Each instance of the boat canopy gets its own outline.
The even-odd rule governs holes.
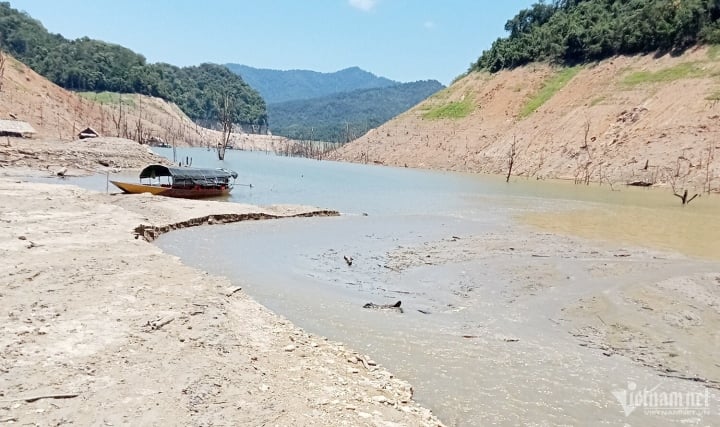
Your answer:
[[[147,178],[155,178],[163,176],[171,176],[175,181],[182,180],[207,180],[218,179],[226,181],[232,177],[234,180],[238,176],[237,172],[225,169],[206,169],[186,167],[169,167],[161,165],[150,165],[143,169],[140,174],[140,179]]]

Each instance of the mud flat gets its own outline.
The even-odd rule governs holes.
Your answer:
[[[574,337],[581,346],[596,349],[605,356],[622,356],[639,364],[655,369],[659,376],[687,380],[720,390],[720,352],[718,330],[720,326],[720,264],[714,261],[692,259],[681,254],[633,246],[618,246],[614,243],[585,241],[577,238],[546,233],[520,227],[514,230],[425,243],[421,246],[399,249],[389,253],[387,267],[399,272],[420,267],[454,264],[463,265],[483,263],[486,270],[500,265],[498,276],[509,284],[502,294],[508,304],[526,304],[524,317],[536,317],[531,324],[549,320]],[[453,290],[466,301],[472,300],[479,287],[465,285]]]
[[[553,200],[511,198],[500,203],[479,203],[485,216],[452,217],[439,215],[357,216],[312,220],[312,224],[293,220],[190,229],[162,236],[156,244],[190,264],[243,282],[249,295],[310,331],[365,349],[377,360],[414,385],[417,398],[450,425],[637,425],[718,424],[718,331],[717,301],[720,266],[714,258],[698,258],[667,247],[687,247],[672,239],[656,247],[615,240],[608,230],[605,239],[589,239],[525,224],[512,216],[550,209],[564,221]],[[646,392],[662,395],[700,396],[693,404],[673,403],[673,408],[658,408],[657,403],[635,405],[634,399]],[[404,312],[363,309],[364,303],[392,304],[401,299]],[[701,211],[684,209],[684,222]],[[665,212],[656,208],[654,225]],[[584,209],[593,205],[571,203]],[[344,257],[354,258],[350,266]]]
[[[0,177],[0,257],[0,410],[0,421],[22,424],[141,425],[429,425],[441,424],[430,412],[414,403],[412,388],[367,358],[338,343],[307,333],[250,299],[235,283],[188,267],[134,233],[139,224],[162,228],[201,218],[200,224],[225,215],[255,215],[273,217],[314,214],[315,208],[279,206],[265,208],[236,204],[177,200],[146,196],[113,196],[86,191],[76,187],[24,182]]]

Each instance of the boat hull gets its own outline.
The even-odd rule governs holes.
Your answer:
[[[132,194],[137,194],[148,193],[161,196],[181,198],[206,198],[227,196],[232,189],[231,187],[221,188],[176,188],[153,185],[136,184],[113,181],[109,181],[114,185],[119,188],[125,193]]]

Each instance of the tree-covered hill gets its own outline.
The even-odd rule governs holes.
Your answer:
[[[361,90],[312,99],[293,101],[268,105],[268,112],[271,130],[275,134],[301,140],[312,140],[332,142],[347,142],[360,136],[412,107],[436,92],[444,88],[439,82],[432,80],[394,85],[390,87]]]
[[[323,73],[306,70],[282,70],[260,69],[238,64],[225,64],[229,69],[242,77],[244,81],[259,92],[268,104],[276,103],[294,100],[316,98],[338,93],[349,92],[356,90],[393,86],[399,83],[373,74],[357,67],[353,67],[331,73]]]
[[[210,64],[182,68],[167,64],[148,64],[143,56],[121,46],[87,38],[69,40],[58,34],[50,34],[40,22],[27,15],[14,9],[6,2],[0,2],[0,47],[54,83],[67,89],[85,91],[133,93],[155,96],[177,104],[192,120],[213,122],[217,116],[218,99],[225,94],[229,94],[233,100],[235,122],[246,126],[267,124],[266,106],[260,95],[239,77],[222,65]]]
[[[574,64],[603,59],[619,54],[631,54],[661,51],[679,51],[698,43],[720,43],[720,1],[716,0],[557,0],[549,3],[541,2],[521,11],[504,25],[509,36],[497,39],[489,50],[485,51],[470,70],[488,70],[492,72],[538,61],[546,61],[563,64]]]

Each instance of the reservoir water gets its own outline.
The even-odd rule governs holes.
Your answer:
[[[627,416],[614,392],[628,390],[631,383],[687,392],[705,392],[700,384],[657,376],[657,372],[620,356],[608,357],[598,350],[582,346],[570,333],[563,309],[584,296],[610,291],[626,281],[655,281],[682,272],[720,272],[720,204],[717,197],[703,197],[684,209],[669,192],[626,189],[619,190],[517,179],[508,185],[499,177],[435,172],[280,157],[257,152],[228,152],[225,162],[216,161],[214,152],[194,149],[178,151],[180,157],[192,157],[195,166],[231,168],[240,173],[237,186],[228,201],[264,205],[278,203],[302,204],[340,210],[341,217],[293,219],[192,228],[165,234],[155,243],[165,251],[181,257],[184,263],[230,278],[255,299],[310,332],[342,342],[367,355],[413,385],[416,399],[450,425],[676,425],[679,418],[637,411]],[[619,251],[631,253],[640,266],[623,275],[595,275],[593,268],[617,257]],[[401,300],[404,312],[363,309],[365,302],[384,304]],[[701,425],[720,424],[716,405],[712,414],[703,416]],[[343,256],[352,257],[352,266],[346,263]],[[170,149],[159,152],[172,158]],[[98,185],[91,178],[84,185]]]

